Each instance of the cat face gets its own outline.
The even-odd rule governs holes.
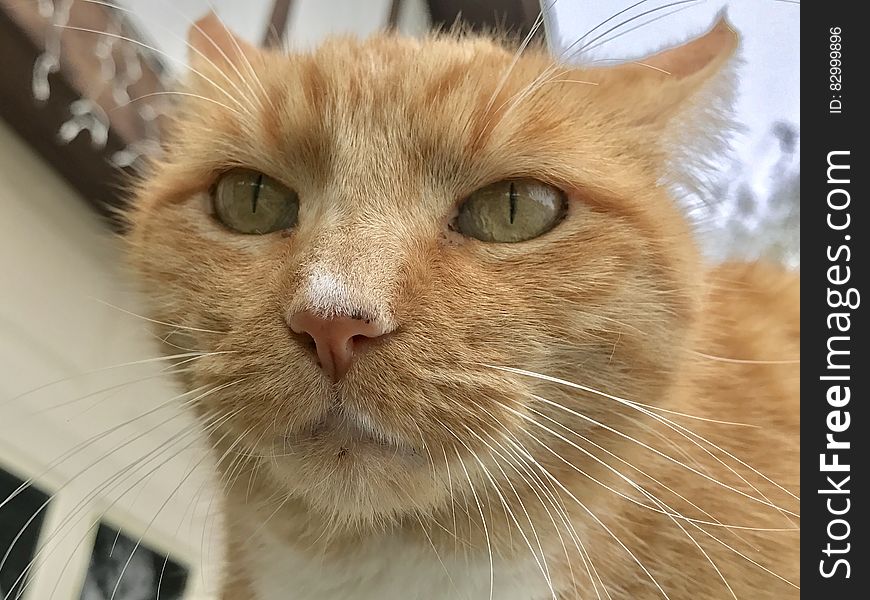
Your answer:
[[[171,132],[166,157],[140,185],[130,216],[129,254],[153,303],[154,316],[203,356],[187,364],[188,398],[218,448],[256,461],[274,485],[347,522],[378,521],[411,512],[439,510],[457,490],[474,490],[494,448],[522,448],[544,464],[554,460],[526,436],[530,415],[552,412],[534,398],[543,395],[593,417],[612,419],[619,409],[596,397],[583,398],[503,367],[544,373],[649,403],[666,391],[693,319],[698,266],[687,225],[661,183],[669,175],[671,151],[691,125],[715,73],[734,48],[734,34],[723,24],[692,43],[637,64],[608,69],[562,69],[537,50],[518,55],[485,38],[332,40],[311,54],[281,55],[247,48],[210,18],[192,34],[195,73]],[[590,430],[589,423],[578,419],[571,427]]]

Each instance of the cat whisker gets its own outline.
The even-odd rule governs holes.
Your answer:
[[[247,69],[248,73],[260,89],[263,95],[270,104],[272,110],[277,110],[270,96],[257,73],[246,54],[235,37],[231,35],[230,38],[238,55],[244,63]],[[215,16],[223,27],[229,32],[229,29],[217,13],[212,5],[212,11]],[[217,43],[208,36],[206,36],[215,47],[223,54],[223,52]]]
[[[104,31],[76,26],[62,25],[52,25],[58,28],[105,36],[121,40],[139,46],[166,57],[173,62],[184,65],[184,63],[155,47],[129,37]],[[198,76],[210,84],[238,106],[240,110],[232,109],[233,112],[242,118],[248,117],[254,119],[253,113],[233,95],[219,85],[213,80],[199,71],[189,67],[191,72]]]
[[[530,488],[541,503],[548,515],[560,540],[570,572],[574,588],[576,591],[576,583],[568,551],[558,526],[543,499],[537,492],[536,487],[542,491],[567,527],[567,531],[585,564],[586,560],[579,537],[565,510],[564,504],[554,496],[533,471],[529,470],[522,455],[508,449],[489,433],[485,435],[509,455],[515,457],[520,468],[528,474],[536,483],[530,482],[516,467],[511,460],[506,459],[507,464],[517,473]],[[515,436],[502,424],[500,420],[484,407],[475,402],[493,421],[499,429],[507,438],[508,443],[515,441],[519,443]],[[586,565],[589,576],[598,597],[600,598],[596,584],[588,565]]]
[[[225,335],[229,333],[228,331],[220,331],[209,329],[190,326],[167,322],[147,317],[107,302],[98,298],[92,298],[94,301],[133,317],[135,317],[150,323],[166,326],[182,330],[221,335]]]
[[[441,443],[441,447],[444,459],[449,491],[451,516],[452,520],[454,541],[454,555],[457,550],[456,543],[458,539],[458,534],[456,516],[455,500],[451,474],[449,462],[444,445]]]
[[[688,4],[700,2],[702,0],[681,0],[651,9],[625,20],[594,38],[587,44],[572,52],[570,50],[591,33],[617,16],[647,1],[641,1],[613,15],[570,44],[559,56],[552,66],[546,69],[534,79],[531,83],[509,99],[499,107],[499,112],[505,105],[509,105],[499,119],[499,123],[516,106],[544,85],[555,80],[554,78],[571,71],[564,68],[558,73],[561,64],[573,60],[576,55],[589,49],[589,45],[613,31],[639,18],[658,11],[682,4]],[[683,9],[679,9],[662,16],[667,16]],[[619,37],[615,36],[610,40],[606,40],[597,46]],[[654,19],[639,26],[640,27],[658,19]],[[592,82],[585,82],[596,85]]]
[[[712,560],[707,553],[694,538],[683,526],[676,522],[675,518],[679,518],[688,522],[708,535],[712,535],[701,528],[697,523],[706,523],[712,525],[725,526],[717,519],[715,524],[695,519],[689,519],[658,499],[652,494],[618,471],[592,454],[577,446],[554,432],[548,428],[541,427],[549,432],[556,435],[576,448],[611,470],[658,505],[660,509],[655,509],[656,511],[666,515],[678,525],[678,526],[701,552],[712,566],[730,592],[734,595],[733,591],[716,564]],[[699,510],[698,506],[684,498],[684,497],[650,476],[641,470],[634,467],[646,476],[684,500]],[[551,449],[534,435],[530,436],[546,449],[571,466],[576,469],[576,467]],[[620,459],[605,449],[577,433],[572,431],[576,435],[589,442],[620,460]],[[571,430],[560,424],[554,421],[542,413],[533,409],[529,409],[539,415],[561,426],[566,429]],[[760,528],[745,528],[760,531],[769,531],[768,529]],[[727,546],[727,545],[713,535],[714,539]],[[528,419],[533,423],[541,426],[532,419]],[[712,518],[714,518],[703,510],[701,511]],[[636,503],[633,499],[626,497],[628,499]],[[623,459],[623,463],[628,464]]]
[[[734,600],[738,600],[736,594],[727,579],[713,560],[708,553],[675,517],[682,515],[675,511],[666,504],[659,501],[655,498],[647,491],[639,487],[637,488],[655,502],[666,509],[665,513],[672,521],[686,536],[697,548],[714,570],[721,580]]]
[[[750,557],[729,545],[717,537],[711,534],[697,524],[693,523],[693,525],[703,533],[747,561],[769,574],[796,589],[800,591],[800,586],[780,575],[756,561]]]
[[[690,441],[725,467],[767,500],[754,486],[706,448],[692,438],[697,438],[737,462],[793,498],[799,500],[797,496],[756,469],[707,439],[678,424],[673,421],[651,411],[657,408],[645,405],[596,390],[592,388],[560,379],[529,371],[519,370],[507,367],[492,367],[498,369],[539,378],[585,391],[619,402],[653,418]],[[733,425],[745,425],[741,424],[700,418],[714,423]],[[569,411],[569,409],[551,401],[538,397],[542,401]],[[682,416],[693,418],[692,416],[682,413],[676,413]],[[657,409],[663,412],[674,412],[663,409]],[[797,517],[797,514],[789,513]]]
[[[704,0],[681,0],[677,2],[672,2],[646,11],[629,19],[627,19],[619,25],[595,38],[577,50],[577,54],[585,52],[590,52],[621,37],[655,22],[683,11]],[[635,26],[617,33],[609,38],[603,39],[596,44],[595,41],[620,27],[650,14],[678,6],[680,7],[647,20]]]
[[[256,97],[262,110],[264,108],[261,101],[254,92],[250,85],[247,86],[249,94],[245,94],[238,86],[215,62],[184,38],[173,33],[172,29],[167,26],[161,21],[156,21],[158,25],[174,39],[182,41],[188,49],[194,52],[222,75],[240,97]],[[172,3],[165,1],[164,3],[192,27],[205,37],[221,55],[224,60],[231,66],[241,81],[248,83],[238,69],[225,53],[221,47],[217,44],[198,26],[196,22],[181,11]],[[82,0],[87,3],[99,5],[118,11],[134,15],[139,19],[143,16],[132,10],[104,0]]]
[[[0,510],[35,481],[49,473],[52,469],[103,438],[131,424],[148,415],[153,414],[189,394],[194,394],[209,386],[205,385],[178,395],[164,402],[144,413],[114,426],[81,442],[53,461],[36,477],[31,478],[24,482],[5,499],[0,502]],[[122,445],[114,448],[110,452],[114,452],[149,433],[174,418],[173,416],[147,431],[141,433],[136,437]],[[70,481],[76,478],[88,469],[84,469],[72,477]],[[59,492],[66,486],[61,486],[55,493]]]
[[[761,496],[761,499],[746,493],[690,466],[634,438],[585,415],[560,404],[539,396],[534,396],[535,399],[541,402],[558,408],[603,428],[640,446],[673,463],[678,465],[703,478],[713,483],[747,498],[780,511],[784,511],[792,516],[799,517],[797,513],[789,511],[773,503],[769,500],[732,468],[719,459],[717,461],[742,480]],[[637,409],[654,418],[659,417],[642,409]],[[702,448],[697,442],[693,442]],[[711,454],[714,459],[718,458]],[[683,434],[687,439],[692,440]]]
[[[576,531],[571,523],[569,517],[565,511],[564,506],[559,500],[558,507],[555,500],[551,500],[555,509],[559,512],[564,515],[564,521],[568,524],[568,528],[576,547],[577,547],[589,575],[597,596],[600,598],[600,594],[598,590],[598,586],[595,579],[592,575],[592,571],[595,571],[597,577],[598,576],[597,571],[592,564],[591,560],[591,556],[589,556],[589,561],[587,565],[587,559],[585,555],[589,555],[579,538]],[[481,406],[477,403],[472,400],[472,402],[484,411],[496,423],[500,430],[507,434],[511,438],[516,439],[502,423],[489,411],[485,407]],[[553,521],[557,532],[561,541],[567,557],[567,549],[564,544],[564,540],[563,540],[558,528],[555,524],[555,521]],[[610,597],[609,593],[601,580],[600,575],[598,579],[607,594],[608,598]],[[548,509],[546,509],[546,506],[541,499],[541,501],[543,506],[548,514],[552,521],[552,516]],[[546,493],[544,494],[550,495],[546,490],[541,481],[541,489]],[[497,440],[488,435],[493,441],[503,448],[503,446],[497,442]],[[573,570],[570,566],[571,562],[569,558],[568,562],[571,569],[572,582],[573,580]],[[537,497],[538,497],[540,501],[540,496],[535,492]],[[522,448],[521,443],[518,447]],[[507,441],[512,442],[509,438]],[[590,572],[590,564],[592,568]],[[523,477],[524,481],[526,479]],[[517,440],[517,444],[519,443]],[[528,454],[527,452],[524,454]],[[576,588],[576,582],[575,585]]]
[[[755,486],[739,473],[695,439],[699,439],[751,471],[790,496],[796,500],[800,500],[797,496],[756,469],[724,449],[705,438],[675,422],[658,415],[634,402],[589,387],[530,371],[513,370],[509,367],[494,367],[550,381],[599,395],[630,407],[642,413],[663,424],[670,429],[691,442],[737,477],[761,497],[761,500],[725,484],[645,444],[643,446],[701,476],[726,487],[732,491],[778,510],[794,525],[787,515],[799,517],[797,513],[785,509],[773,503]],[[590,418],[552,401],[544,398],[536,397],[541,401],[555,406],[585,419]],[[608,427],[617,435],[625,435]],[[642,443],[634,439],[629,437],[633,442]]]
[[[489,576],[489,600],[493,600],[494,588],[494,569],[493,554],[489,531],[481,504],[473,484],[472,480],[463,460],[454,444],[453,450],[468,481],[469,487],[481,518],[481,522],[484,532],[486,542],[489,564],[490,575]]]
[[[577,472],[598,485],[606,489],[612,493],[641,507],[649,510],[656,511],[656,508],[638,501],[608,485],[600,480],[594,477],[553,450],[536,436],[530,432],[526,431],[524,432],[543,448]],[[539,427],[548,433],[560,439],[611,470],[616,474],[627,481],[631,480],[599,459],[587,450],[581,447],[553,430],[516,410],[502,403],[504,408],[514,414],[523,418],[529,422]]]
[[[228,354],[233,354],[237,351],[221,351],[217,352],[206,352],[202,353],[198,356],[187,358],[162,368],[160,373],[176,372],[171,369],[177,369],[182,366],[190,363],[217,355]],[[180,369],[180,371],[188,371],[191,369]]]
[[[686,536],[698,549],[717,574],[734,599],[737,600],[736,594],[722,572],[706,551],[677,519],[677,517],[685,521],[686,517],[662,501],[650,492],[630,479],[626,477],[617,471],[615,471],[633,487],[655,503],[661,510]],[[700,528],[696,524],[695,527]]]
[[[653,426],[646,420],[634,416],[624,415],[624,418],[633,424],[645,430],[663,442],[668,447],[683,458],[686,464],[691,464],[697,469],[709,474],[705,467],[696,457],[692,455],[675,441]]]
[[[790,496],[799,502],[799,497],[774,481],[750,465],[704,437],[670,420],[641,408],[635,407],[643,413],[662,423],[670,429],[678,433],[731,472],[780,512],[793,526],[798,527],[787,515],[799,518],[800,515],[784,509],[774,504],[753,484],[696,440],[700,440],[737,462]]]
[[[528,521],[540,553],[540,560],[537,554],[502,493],[499,486],[493,478],[489,470],[476,454],[474,454],[461,438],[453,433],[450,428],[444,428],[457,439],[474,458],[493,487],[507,513],[510,515],[510,519],[516,526],[518,531],[528,547],[536,563],[543,575],[554,600],[556,600],[556,593],[553,587],[552,580],[546,561],[546,557],[533,521],[519,495],[510,480],[501,468],[497,461],[493,461],[504,476],[506,482],[513,492]],[[466,425],[465,429],[473,435],[493,452],[492,446]]]
[[[654,70],[663,74],[670,76],[672,73],[659,67],[641,61],[616,58],[601,58],[588,61],[585,64],[589,65],[604,62],[609,62],[633,64]]]
[[[438,480],[437,472],[436,468],[435,461],[432,455],[422,430],[419,425],[416,423],[414,424],[418,431],[419,436],[421,441],[421,445],[426,452],[429,462],[431,469],[432,476],[433,482],[437,482]]]
[[[191,368],[178,368],[183,365],[218,353],[200,353],[199,355],[174,363],[163,368],[157,373],[152,375],[132,380],[109,386],[90,392],[71,400],[66,401],[43,408],[32,414],[36,415],[41,414],[77,403],[93,396],[114,390],[121,389],[147,381],[164,378],[168,375],[177,375],[183,373],[191,372]],[[104,402],[112,396],[108,396],[101,399],[77,415],[80,416]]]
[[[82,474],[117,451],[148,435],[174,418],[167,419],[112,448],[107,454],[83,468],[70,478],[53,493],[34,513],[21,529],[0,562],[0,569],[4,566],[10,554],[20,537],[33,520],[38,517],[55,497]],[[193,390],[175,397],[146,413],[115,426],[81,443],[70,452],[56,460],[46,470],[43,475],[62,462],[105,436],[143,417],[156,411],[179,398],[197,391]],[[4,500],[0,504],[0,509],[30,485],[34,479],[31,478],[14,491]],[[194,424],[182,430],[173,439],[193,431],[197,431],[198,426]],[[85,503],[89,502],[91,497],[96,497],[102,492],[102,487],[98,490],[92,491],[90,496],[83,501]],[[143,460],[155,452],[162,451],[160,446],[138,460]],[[192,400],[197,400],[217,390],[214,388]],[[116,475],[109,479],[109,485]]]
[[[252,492],[254,487],[255,477],[259,474],[259,470],[261,466],[261,461],[256,461],[253,467],[250,471],[248,480],[248,484],[246,488],[245,499],[246,503],[250,502]]]
[[[202,464],[209,456],[209,453],[204,453],[202,457],[196,464],[193,469],[189,469],[188,471],[157,509],[154,515],[136,541],[134,546],[119,574],[111,595],[109,600],[114,600],[125,573],[131,562],[136,551],[141,544],[143,539],[150,530],[158,516],[178,492],[193,473],[195,468]]]
[[[582,509],[622,548],[641,569],[654,585],[666,600],[671,599],[649,570],[638,558],[612,530],[572,492],[544,467],[536,460],[532,457],[533,464],[539,468],[545,476],[557,486],[566,494]]]
[[[249,455],[235,451],[235,450],[254,429],[256,425],[251,425],[235,438],[216,462],[218,468],[227,458],[233,457],[227,467],[223,476],[224,481],[223,490],[224,497],[226,496],[230,488],[234,486],[237,480],[238,474],[237,470],[242,468],[245,460],[251,456]]]
[[[591,554],[582,541],[572,522],[565,506],[555,487],[549,488],[545,486],[543,481],[533,471],[529,471],[533,476],[540,483],[542,490],[546,490],[549,497],[553,498],[554,507],[562,514],[572,539],[577,547],[594,590],[599,600],[601,597],[598,587],[599,582],[607,597],[612,600],[611,596],[592,560]],[[506,441],[514,447],[514,454],[521,459],[524,464],[533,465],[543,469],[525,447],[514,434],[510,434]]]
[[[108,111],[110,113],[131,105],[136,102],[150,98],[170,96],[193,98],[216,105],[228,111],[233,112],[242,117],[243,115],[231,107],[217,100],[202,95],[189,92],[175,91],[161,91],[144,94],[133,98],[125,102],[114,107]]]
[[[664,14],[654,17],[636,25],[633,27],[620,32],[585,49],[586,52],[591,52],[632,32],[643,28],[656,22],[681,12],[693,7],[689,6],[682,6]],[[672,74],[667,71],[663,71],[667,76]],[[695,0],[701,2],[702,0]]]
[[[244,76],[236,64],[226,53],[223,47],[202,29],[197,22],[189,18],[185,17],[191,26],[203,35],[245,85],[251,97],[256,98],[261,110],[265,109],[262,98],[256,92],[251,84],[249,79],[254,79],[259,86],[263,94],[273,110],[275,106],[252,67],[245,53],[234,36],[229,36],[234,46],[236,54],[240,59],[244,61],[248,69],[248,79]],[[213,66],[217,67],[213,62],[191,44],[186,42],[188,46]],[[212,13],[223,27],[228,30],[211,3],[209,5]],[[225,74],[225,78],[230,79]]]
[[[488,114],[492,108],[496,98],[503,88],[528,45],[544,22],[543,16],[544,12],[543,6],[534,21],[528,33],[522,41],[508,66],[505,70],[489,99],[484,109],[484,114]],[[555,5],[555,0],[552,1],[550,9],[554,3]],[[485,132],[486,127],[482,128]]]
[[[278,503],[275,509],[269,515],[243,543],[247,543],[262,531],[263,531],[265,527],[286,505],[293,497],[292,491],[287,491],[284,495],[282,500]]]
[[[560,61],[565,59],[566,53],[578,44],[579,44],[594,32],[608,23],[629,11],[649,1],[650,0],[639,0],[639,1],[613,14],[596,25],[575,40],[560,54],[559,59]]]
[[[190,352],[198,352],[197,348],[192,348],[184,347],[169,341],[169,339],[181,331],[177,329],[174,329],[162,335],[159,335],[153,331],[152,331],[150,327],[146,327],[145,332],[160,343],[179,350]],[[227,351],[235,353],[238,351]]]
[[[535,77],[528,85],[517,92],[504,101],[495,111],[498,116],[496,121],[492,128],[495,129],[498,125],[504,121],[514,108],[540,88],[543,83],[547,81],[551,74],[557,71],[558,67],[555,65]],[[558,77],[566,74],[571,71],[564,68],[553,77]]]
[[[527,407],[529,411],[541,417],[578,437],[629,467],[637,471],[659,486],[685,502],[712,520],[712,522],[680,515],[680,518],[692,523],[721,527],[730,530],[739,530],[773,532],[782,532],[799,531],[795,528],[764,528],[729,524],[725,524],[678,492],[638,467],[628,462],[587,437],[571,429],[565,425],[531,407]],[[634,482],[627,478],[613,467],[594,455],[582,449],[578,448],[585,454],[634,486]],[[629,497],[625,498],[642,507],[658,512],[663,512],[658,509],[640,503]]]
[[[91,524],[88,531],[99,525],[103,518],[119,500],[136,487],[140,485],[155,474],[158,470],[167,464],[199,442],[200,438],[196,436],[193,440],[172,454],[168,456],[132,484],[123,492],[116,497]],[[133,555],[155,520],[159,514],[187,479],[194,473],[190,469],[178,487],[174,489],[157,511],[145,530],[139,538],[121,572],[118,576],[115,588],[112,595],[113,598]],[[207,433],[212,425],[217,426],[220,422],[224,422],[240,412],[244,409],[238,409],[226,415],[222,415],[218,421],[203,427],[201,431]],[[204,453],[196,465],[197,466],[209,457],[208,453]],[[67,561],[61,571],[62,574],[68,567],[72,558],[72,555]],[[187,437],[190,433],[170,441],[174,443]],[[83,510],[90,501],[86,499],[85,504],[75,512]],[[109,493],[103,486],[99,493]],[[133,473],[129,473],[118,483],[119,484]],[[52,595],[60,582],[59,576]],[[83,513],[79,520],[87,517],[87,513]],[[192,428],[193,433],[200,433],[196,428]],[[167,449],[163,446],[161,453]],[[116,537],[121,535],[119,531]]]
[[[20,393],[5,400],[4,403],[17,401],[29,395],[78,377],[82,377],[108,371],[127,367],[136,366],[188,357],[235,352],[235,351],[218,352],[210,353],[195,351],[185,352],[185,353],[166,356],[155,357],[130,361],[88,370],[69,376],[57,379]]]
[[[82,401],[102,393],[125,388],[129,386],[156,379],[162,379],[171,374],[187,373],[188,369],[177,369],[179,370],[163,371],[140,378],[108,386],[85,394],[76,398],[58,403],[47,407],[42,408],[32,413],[34,415],[44,414]],[[104,400],[99,400],[98,404]]]
[[[211,478],[203,478],[203,480],[197,488],[196,492],[192,494],[190,500],[180,518],[178,527],[176,530],[174,539],[178,540],[182,525],[187,521],[189,526],[191,523],[188,519],[189,512],[192,520],[196,513],[196,506],[200,501],[202,495],[212,482]],[[213,445],[205,456],[211,456],[211,452],[215,449]],[[188,462],[185,471],[194,467]],[[192,536],[192,532],[188,528],[188,536]]]
[[[740,359],[717,356],[695,351],[692,353],[703,358],[722,362],[740,364],[754,364],[777,365],[800,364],[800,359],[770,360],[760,360]]]
[[[104,494],[104,491],[121,477],[131,468],[142,461],[147,461],[165,451],[166,447],[161,445],[135,461],[125,469],[113,475],[93,490],[75,507],[70,512],[66,519],[57,526],[54,533],[42,543],[40,548],[28,566],[23,570],[21,575],[12,586],[13,590],[39,557],[44,554],[45,550],[55,537],[61,533],[68,523],[94,499]],[[4,566],[10,554],[27,528],[46,508],[55,497],[82,474],[111,455],[154,431],[175,417],[171,417],[132,438],[127,440],[111,449],[106,455],[86,466],[70,478],[62,485],[40,506],[23,526],[10,544],[9,548],[0,562],[0,570]],[[208,431],[208,427],[204,427],[194,424],[183,429],[166,441],[172,443],[193,433]],[[108,434],[141,418],[146,415],[141,415],[106,431],[77,446],[76,452],[80,450]],[[33,481],[32,479],[24,483],[0,504],[0,508],[15,497]],[[158,468],[170,461],[176,455],[172,455],[149,473],[153,473]],[[107,511],[119,500],[123,493],[105,510]],[[228,419],[243,409],[239,409],[224,418]],[[50,469],[65,458],[61,457],[54,462]],[[216,390],[211,390],[192,400],[202,397]],[[155,409],[152,409],[149,413],[155,412],[163,406],[159,406]],[[179,397],[175,397],[163,405],[172,402]],[[68,532],[59,539],[63,539],[70,533]],[[50,550],[47,557],[57,548]],[[200,438],[196,438],[191,445]],[[68,458],[71,453],[66,453]],[[194,391],[180,395],[186,395]],[[190,446],[186,446],[182,451]],[[119,483],[125,480],[121,479]],[[95,523],[99,522],[99,518]]]
[[[523,481],[534,494],[547,514],[560,541],[569,571],[574,592],[577,593],[577,585],[569,552],[560,528],[544,500],[538,492],[539,488],[546,496],[549,490],[544,488],[537,476],[529,470],[522,458],[499,442],[492,436],[487,434],[488,438],[506,453],[507,457],[492,449]],[[580,548],[579,541],[576,537],[576,533],[566,516],[564,506],[558,506],[549,494],[547,500],[557,513],[565,526],[568,534],[574,542],[575,547],[585,563],[585,558]],[[599,600],[600,594],[590,571],[589,574]],[[530,481],[522,472],[530,475],[536,481]],[[503,475],[507,478],[507,474],[502,470]],[[519,468],[515,464],[515,460]]]
[[[12,590],[20,583],[39,558],[44,555],[46,560],[56,550],[56,546],[45,553],[55,539],[62,540],[66,538],[70,532],[63,533],[64,529],[71,524],[73,519],[87,507],[93,500],[106,492],[112,484],[118,485],[135,472],[130,469],[163,453],[167,450],[167,446],[161,445],[139,458],[122,470],[114,474],[93,490],[71,510],[64,520],[54,528],[53,533],[47,538],[40,542],[40,547],[13,585]],[[39,507],[34,515],[21,529],[13,541],[0,563],[0,570],[4,566],[9,556],[23,533],[33,520],[48,504],[58,494],[59,488],[43,505]],[[192,434],[200,433],[201,429],[196,425],[191,425],[172,436],[167,442],[172,444]],[[174,458],[178,451],[152,469],[130,487],[128,491],[143,481],[150,475]],[[112,502],[94,522],[91,528],[96,525],[102,520],[102,516],[127,492],[123,493]],[[193,441],[178,452],[184,451],[199,440],[198,435]],[[77,519],[76,523],[87,517],[87,512]],[[20,590],[22,594],[29,583],[29,579]],[[61,489],[78,476],[76,475],[67,482]],[[84,469],[88,469],[97,463],[93,463]],[[98,462],[107,458],[103,456]]]
[[[456,585],[450,572],[440,555],[435,545],[424,524],[421,516],[417,513],[414,513],[420,525],[420,530],[426,538],[444,572],[448,579],[450,586],[455,592],[457,589]]]
[[[570,69],[563,68],[559,72],[559,64],[572,60],[579,53],[599,46],[635,29],[639,28],[659,19],[683,10],[683,7],[651,20],[591,47],[587,45],[581,47],[568,55],[569,51],[587,35],[616,16],[647,1],[643,0],[618,13],[597,26],[567,47],[560,55],[555,63],[540,74],[528,85],[506,101],[498,110],[509,104],[508,108],[500,116],[500,122],[515,107],[544,85],[552,82],[572,80],[562,80],[556,79],[564,74],[569,73]],[[657,11],[681,4],[695,3],[702,0],[681,0],[681,1],[658,7],[626,20],[612,28],[590,41],[590,45],[612,31],[636,19]],[[579,82],[594,85],[598,84],[594,82]]]
[[[24,583],[15,598],[20,598],[30,583],[30,579],[24,580],[37,563],[39,559],[47,560],[57,548],[50,545],[57,540],[61,541],[69,536],[69,531],[63,532],[67,527],[73,524],[77,524],[86,517],[87,513],[76,519],[76,516],[86,508],[93,498],[104,491],[131,469],[140,463],[149,460],[154,454],[166,449],[154,449],[131,463],[124,469],[113,474],[82,500],[77,503],[68,513],[62,522],[54,528],[50,536],[41,541],[31,560],[21,572],[11,588],[14,589],[20,583]],[[0,564],[1,565],[7,560],[9,555],[30,523],[29,521],[22,527],[17,536],[13,539],[7,552]],[[195,426],[191,426],[182,431],[187,435],[193,434],[197,431]],[[48,505],[48,501],[42,506],[38,507],[36,515],[40,513]],[[8,600],[11,594],[11,590],[3,599]]]
[[[653,411],[662,412],[700,421],[724,425],[755,428],[761,428],[758,425],[707,418],[671,410],[626,399],[602,392],[589,387],[562,379],[542,374],[527,370],[480,363],[484,366],[503,371],[531,377],[558,384],[570,387],[583,391],[605,397],[626,405],[630,405],[635,408],[640,407]]]
[[[598,82],[594,82],[581,80],[565,79],[550,79],[540,84],[543,85],[555,83],[570,83],[581,84],[585,85],[598,86],[599,84]]]

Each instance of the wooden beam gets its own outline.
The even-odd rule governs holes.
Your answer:
[[[391,0],[390,5],[390,9],[388,14],[387,25],[387,30],[396,30],[398,26],[398,22],[401,10],[403,4],[403,0]]]
[[[292,0],[274,0],[270,18],[267,25],[267,29],[263,36],[262,46],[268,48],[279,47],[283,42],[287,29],[290,12],[292,5]]]
[[[500,31],[507,31],[524,36],[528,34],[540,10],[539,0],[427,0],[433,25],[450,28],[458,21],[469,26],[476,31],[496,29]],[[537,35],[543,35],[542,27]]]

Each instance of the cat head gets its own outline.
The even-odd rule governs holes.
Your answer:
[[[667,189],[678,155],[703,132],[711,100],[718,97],[719,73],[736,49],[736,35],[723,20],[700,38],[642,60],[606,68],[579,68],[559,64],[539,48],[516,52],[488,37],[441,35],[419,40],[388,35],[331,39],[314,51],[288,54],[258,50],[235,38],[213,16],[198,22],[191,33],[192,71],[166,144],[166,155],[140,183],[131,209],[128,251],[153,305],[153,316],[203,355],[186,363],[187,402],[197,410],[212,440],[229,455],[260,461],[263,478],[341,522],[377,522],[443,507],[451,495],[481,485],[494,448],[518,444],[543,463],[553,462],[546,451],[522,437],[538,414],[555,413],[540,396],[604,422],[619,412],[617,403],[514,371],[518,369],[570,380],[597,390],[654,403],[671,383],[693,323],[699,291],[699,261],[688,225]],[[590,425],[561,411],[557,419],[577,429]]]

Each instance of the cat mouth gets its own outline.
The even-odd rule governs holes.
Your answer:
[[[318,442],[327,444],[336,449],[336,453],[341,457],[355,451],[367,448],[374,448],[387,449],[393,452],[406,451],[411,450],[403,440],[379,427],[366,414],[342,410],[330,410],[324,417],[306,432],[301,434],[302,441]]]

